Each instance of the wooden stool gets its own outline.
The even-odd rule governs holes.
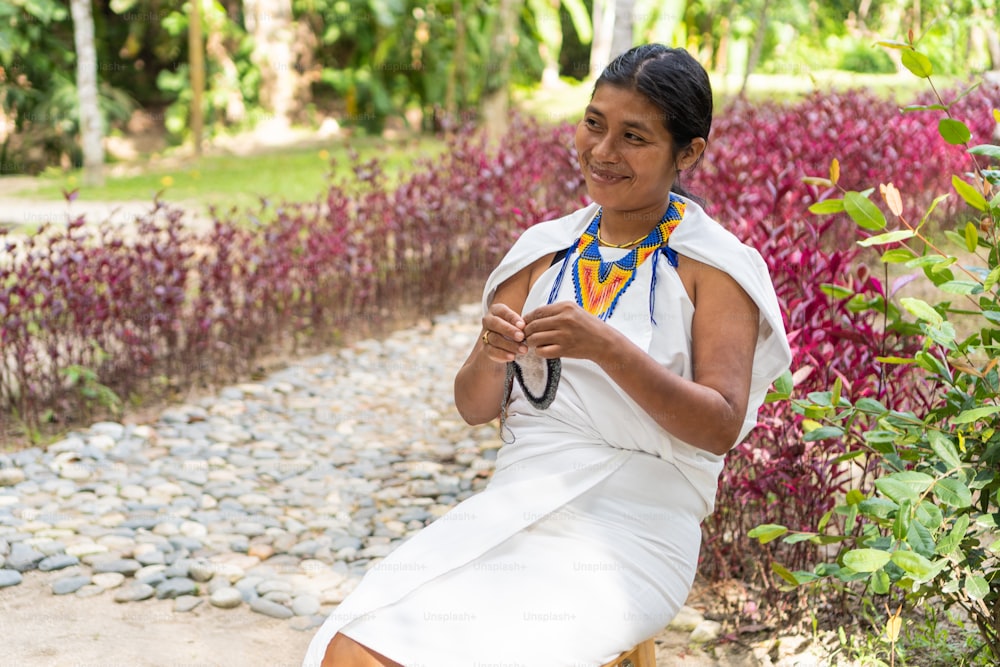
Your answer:
[[[623,653],[614,660],[601,667],[656,667],[656,663],[654,647],[654,640],[651,638],[636,646],[632,649]]]

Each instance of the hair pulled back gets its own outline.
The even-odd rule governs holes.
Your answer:
[[[604,70],[595,83],[594,90],[606,84],[639,92],[663,112],[664,125],[674,141],[676,151],[680,152],[689,146],[694,138],[703,138],[707,143],[711,127],[713,110],[713,100],[710,80],[704,68],[685,49],[668,47],[654,43],[634,47],[616,57]],[[685,197],[692,197],[679,182],[680,173],[671,190]]]

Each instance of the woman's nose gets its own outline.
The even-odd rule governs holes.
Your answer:
[[[618,148],[616,140],[611,133],[604,133],[601,137],[594,145],[591,152],[592,156],[599,162],[616,162],[618,157]]]

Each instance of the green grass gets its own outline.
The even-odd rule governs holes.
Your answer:
[[[80,170],[41,176],[36,188],[19,192],[16,196],[44,199],[62,199],[64,190],[80,189],[78,199],[96,201],[151,200],[158,191],[164,201],[206,207],[212,203],[222,209],[256,207],[262,195],[274,201],[313,201],[322,195],[334,169],[330,160],[336,160],[336,175],[349,175],[352,163],[348,152],[353,149],[361,160],[381,157],[389,178],[396,177],[416,160],[436,156],[443,148],[443,141],[429,137],[388,140],[376,136],[334,140],[309,148],[271,149],[245,156],[223,155],[155,160],[135,174],[107,178],[103,187],[80,187]]]

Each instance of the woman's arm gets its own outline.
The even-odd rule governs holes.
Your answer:
[[[759,325],[757,307],[740,286],[725,272],[684,257],[682,278],[695,305],[692,326],[693,382],[666,369],[617,330],[573,303],[561,302],[543,306],[524,316],[526,340],[544,358],[566,357],[590,359],[599,365],[628,395],[666,430],[681,440],[716,454],[724,454],[733,446],[740,432],[748,403],[754,353]]]
[[[525,323],[520,314],[532,285],[551,263],[552,255],[550,254],[523,269],[499,285],[487,313],[482,319],[483,330],[468,357],[456,375],[454,386],[455,404],[463,419],[470,424],[480,424],[489,422],[499,416],[506,375],[506,363],[513,360],[517,354],[527,353],[524,330]],[[489,346],[483,342],[483,333],[488,334]]]

